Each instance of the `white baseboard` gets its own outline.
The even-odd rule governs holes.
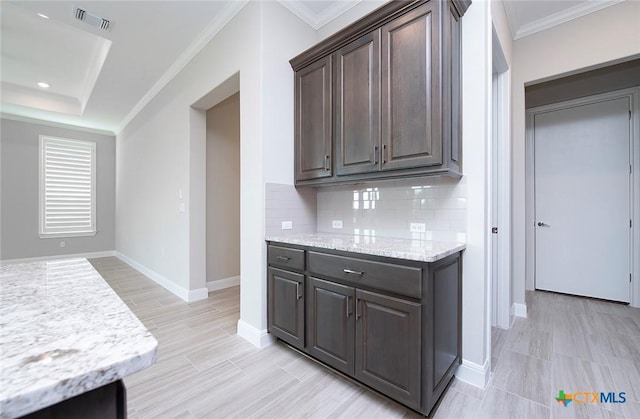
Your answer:
[[[456,378],[467,383],[485,390],[490,377],[489,370],[489,360],[485,361],[483,366],[463,359],[455,374]]]
[[[240,276],[236,276],[207,282],[207,288],[209,292],[211,292],[231,287],[240,285]]]
[[[178,285],[168,279],[160,274],[150,269],[129,257],[119,252],[114,255],[146,276],[186,302],[191,302],[201,300],[208,298],[208,292],[207,288],[202,288],[193,290],[189,290]]]
[[[187,302],[193,302],[207,299],[209,290],[205,287],[197,289],[188,291]]]
[[[55,260],[77,258],[84,258],[89,259],[94,258],[111,257],[116,255],[116,251],[112,250],[110,251],[106,251],[74,254],[58,255],[40,257],[16,259],[0,260],[0,266],[4,265],[20,263],[25,263]]]
[[[511,311],[514,316],[523,318],[527,318],[527,308],[526,304],[514,303],[513,304],[511,310]]]
[[[267,346],[275,342],[275,338],[272,335],[268,334],[267,330],[262,330],[258,329],[246,322],[240,319],[237,325],[237,334],[241,337],[260,349],[261,348]]]

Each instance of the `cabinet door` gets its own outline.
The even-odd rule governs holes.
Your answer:
[[[366,384],[413,408],[420,409],[421,367],[421,304],[357,289],[356,294],[356,354],[355,377]]]
[[[342,372],[350,375],[354,375],[354,330],[355,322],[353,313],[355,292],[354,288],[310,277],[307,283],[307,294],[308,352],[313,356]]]
[[[343,47],[334,54],[335,76],[334,118],[336,170],[337,175],[343,175],[378,171],[380,135],[379,130],[379,29]]]
[[[268,330],[275,336],[283,340],[300,349],[304,348],[304,275],[290,272],[274,268],[268,268]]]
[[[382,117],[381,125],[382,135],[382,170],[387,170],[438,165],[442,164],[442,143],[439,92],[439,63],[438,38],[438,5],[430,2],[392,21],[381,28],[381,79],[382,91],[381,95]]]
[[[332,163],[331,158],[331,58],[328,56],[296,72],[295,77],[295,124],[296,180],[307,180],[328,177],[332,175],[331,167]]]

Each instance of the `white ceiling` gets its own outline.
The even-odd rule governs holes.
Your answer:
[[[81,115],[104,63],[112,42],[104,38],[59,22],[41,17],[25,9],[6,4],[2,8],[2,86],[3,102],[9,102],[26,107],[39,108],[76,115]],[[39,88],[36,83],[43,80],[52,85],[47,89]],[[61,55],[58,50],[59,42],[67,46]],[[41,62],[47,65],[36,65]]]
[[[1,24],[1,102],[0,109],[5,116],[12,115],[74,125],[117,133],[138,109],[186,63],[230,18],[244,3],[235,1],[3,1],[0,4]],[[90,13],[109,19],[112,25],[107,32],[77,20],[73,16],[74,6],[82,7]],[[39,81],[45,81],[52,86],[48,89],[42,89],[35,84]],[[37,13],[47,15],[49,19],[40,18]]]
[[[179,1],[4,1],[0,2],[1,57],[0,80],[0,110],[5,117],[37,119],[115,133],[119,132],[202,47],[244,6],[247,0]],[[622,0],[506,0],[504,3],[514,39],[522,37],[617,3]],[[282,4],[317,30],[363,0],[279,0]],[[74,6],[81,7],[91,14],[110,19],[111,25],[107,32],[73,18]],[[52,85],[47,90],[37,87],[39,80]],[[39,18],[38,13],[46,15],[49,19]]]

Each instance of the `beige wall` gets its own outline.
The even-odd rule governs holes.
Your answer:
[[[206,175],[206,274],[207,282],[236,277],[240,275],[240,97],[237,93],[207,111],[206,120]]]
[[[524,304],[525,288],[525,267],[530,265],[525,263],[525,180],[525,104],[524,91],[525,85],[560,77],[585,69],[601,66],[605,63],[623,60],[640,54],[640,1],[626,1],[597,12],[518,40],[514,42],[513,55],[512,96],[513,127],[512,134],[512,188],[513,260],[514,302]],[[526,287],[533,288],[533,281],[528,281]]]

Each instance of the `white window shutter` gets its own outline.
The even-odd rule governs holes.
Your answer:
[[[40,237],[60,237],[96,235],[96,213],[95,208],[96,194],[95,181],[96,164],[95,160],[96,144],[92,142],[40,136]]]

